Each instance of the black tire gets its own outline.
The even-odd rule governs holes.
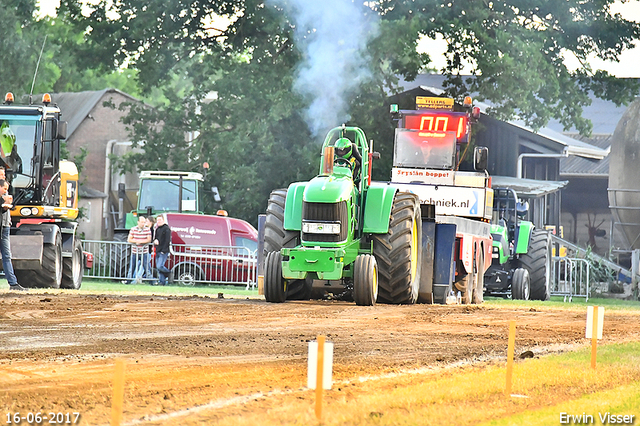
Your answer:
[[[179,285],[189,287],[195,286],[197,284],[202,280],[202,276],[199,267],[193,264],[183,263],[184,264],[179,264],[174,267],[172,272],[173,274],[173,282]]]
[[[283,303],[286,299],[286,293],[285,282],[282,276],[282,254],[278,251],[274,251],[266,254],[264,269],[264,294],[266,302],[277,303]]]
[[[473,294],[472,301],[473,304],[482,304],[484,301],[484,273],[485,275],[484,266],[484,252],[482,246],[477,255],[477,267],[475,287]]]
[[[60,288],[62,277],[62,245],[60,232],[56,232],[54,243],[46,243],[43,245],[42,268],[38,270],[16,270],[14,271],[19,283],[24,287],[31,288]]]
[[[422,248],[420,242],[421,229],[422,225],[419,200],[416,195],[408,193],[397,193],[393,201],[388,234],[372,234],[373,251],[378,267],[378,302],[396,304],[414,304],[417,300],[419,290],[421,265],[420,261]]]
[[[126,278],[128,273],[131,254],[131,245],[127,242],[128,238],[128,233],[124,232],[119,232],[114,234],[113,240],[115,244],[109,244],[110,249],[109,252],[109,264],[111,272],[111,276],[114,278]]]
[[[63,266],[62,279],[60,287],[64,289],[71,289],[76,290],[80,289],[82,281],[84,269],[83,260],[83,251],[82,244],[79,238],[76,238],[73,249],[72,256],[73,257],[63,258]]]
[[[529,300],[530,294],[530,275],[528,270],[524,268],[517,268],[514,272],[512,278],[511,287],[512,299],[517,300]]]
[[[377,267],[375,257],[367,254],[363,254],[356,257],[354,265],[353,283],[354,281],[353,297],[356,304],[362,306],[372,306],[376,303],[378,291],[378,278]]]
[[[547,231],[534,229],[531,234],[528,252],[519,256],[519,267],[525,268],[529,271],[530,283],[530,300],[549,300],[550,297],[549,288],[550,290],[552,246],[551,236]]]
[[[265,264],[266,266],[266,255],[271,252],[279,252],[281,248],[293,248],[300,244],[300,232],[296,231],[288,231],[284,229],[284,214],[287,191],[286,189],[276,189],[271,192],[267,205],[265,223],[265,240],[264,244]],[[311,297],[313,280],[302,280],[287,280],[287,288],[286,299],[293,300],[307,300]]]

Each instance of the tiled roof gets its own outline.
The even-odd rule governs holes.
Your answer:
[[[51,95],[54,103],[58,105],[63,113],[63,119],[68,122],[67,129],[67,137],[70,137],[73,133],[103,97],[107,93],[118,93],[134,101],[138,100],[127,94],[116,89],[104,89],[99,91],[68,92],[56,93]]]

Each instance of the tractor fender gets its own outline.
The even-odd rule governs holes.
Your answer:
[[[301,231],[303,201],[304,191],[308,182],[297,182],[289,185],[287,192],[285,203],[284,219],[283,228],[286,230],[297,231]]]
[[[387,184],[376,182],[372,182],[367,191],[366,196],[363,223],[363,233],[384,234],[388,233],[392,206],[397,189],[396,187]]]
[[[521,221],[518,225],[516,229],[515,236],[515,254],[523,254],[528,252],[529,244],[531,236],[534,226],[532,222],[526,221]]]

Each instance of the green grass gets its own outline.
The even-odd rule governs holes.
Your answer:
[[[87,279],[85,278],[82,283],[79,293],[88,293],[93,294],[98,293],[111,294],[109,293],[124,294],[143,294],[174,295],[186,295],[213,296],[217,297],[220,292],[226,296],[245,297],[259,297],[257,289],[251,290],[246,290],[246,287],[242,285],[237,286],[209,285],[187,286],[172,285],[166,286],[153,286],[149,284],[122,284],[120,281]],[[7,280],[0,280],[0,288],[8,288],[6,281]],[[37,289],[31,291],[51,291],[51,289]],[[60,290],[63,291],[73,292],[73,290]]]
[[[489,305],[521,307],[531,307],[558,308],[569,309],[573,308],[580,309],[586,306],[602,306],[608,309],[619,310],[640,310],[640,301],[634,300],[623,300],[612,298],[603,298],[599,297],[589,298],[587,302],[584,298],[573,298],[571,302],[564,302],[562,296],[552,296],[550,301],[530,301],[514,300],[492,297],[485,297],[485,303]]]

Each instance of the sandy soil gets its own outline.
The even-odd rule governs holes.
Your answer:
[[[519,308],[488,306],[441,306],[435,305],[358,307],[350,303],[330,301],[289,302],[282,304],[269,304],[259,299],[223,299],[188,297],[90,295],[64,292],[0,293],[0,406],[4,407],[0,420],[4,425],[8,413],[80,413],[80,425],[109,425],[115,360],[120,358],[126,362],[124,414],[124,424],[192,424],[187,421],[207,411],[223,418],[227,406],[235,413],[263,409],[251,405],[256,398],[297,392],[306,386],[307,343],[321,333],[334,343],[334,380],[338,382],[368,375],[377,375],[428,366],[442,366],[457,363],[502,361],[506,354],[508,322],[516,319],[518,327],[516,354],[531,350],[536,355],[588,345],[584,338],[585,309]],[[606,342],[640,340],[640,313],[618,312],[609,310],[605,322]]]

